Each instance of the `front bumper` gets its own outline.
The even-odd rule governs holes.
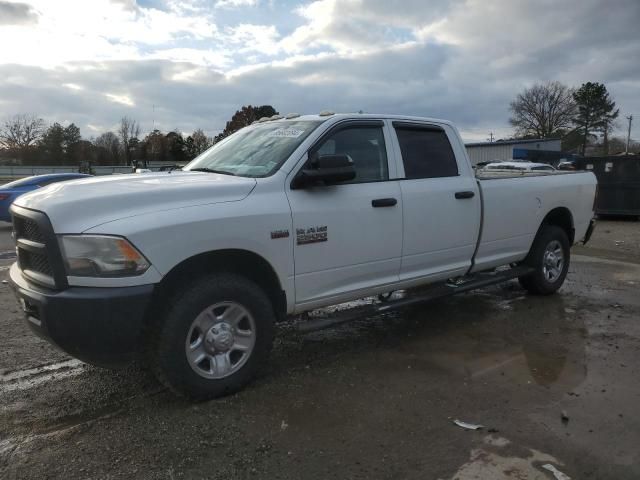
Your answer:
[[[131,287],[105,288],[93,287],[73,287],[62,290],[50,290],[36,285],[24,278],[16,263],[10,268],[10,281],[24,311],[27,323],[34,332],[76,358],[90,363],[107,366],[115,366],[127,363],[133,359],[140,350],[140,340],[145,314],[151,301],[154,285],[146,285]]]

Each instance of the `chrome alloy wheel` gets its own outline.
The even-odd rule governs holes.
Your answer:
[[[546,281],[553,283],[561,276],[563,269],[565,260],[564,258],[564,254],[561,243],[556,240],[552,240],[547,246],[543,255],[543,273]]]
[[[187,360],[192,369],[199,375],[207,379],[220,379],[230,376],[239,370],[249,358],[255,345],[256,339],[256,325],[253,317],[247,309],[238,303],[229,301],[217,303],[208,307],[199,314],[193,322],[189,330],[185,344],[185,351]]]

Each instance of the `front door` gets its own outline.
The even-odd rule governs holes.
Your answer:
[[[287,190],[293,218],[296,302],[298,306],[307,308],[325,303],[334,303],[357,297],[359,292],[381,284],[390,284],[398,281],[402,244],[402,196],[397,180],[391,180],[384,123],[380,121],[355,121],[337,125],[321,138],[309,153],[309,158],[323,154],[347,154],[352,160],[357,174],[354,180],[334,185],[320,185],[299,189]]]

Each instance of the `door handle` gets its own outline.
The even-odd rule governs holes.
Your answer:
[[[455,198],[458,199],[466,199],[473,198],[475,194],[475,192],[471,191],[463,191],[459,192],[456,192],[455,194]]]
[[[383,207],[389,207],[394,206],[398,203],[396,198],[382,198],[380,199],[376,199],[372,200],[372,207],[376,208]]]

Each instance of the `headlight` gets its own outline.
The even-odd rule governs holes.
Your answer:
[[[115,236],[93,235],[65,235],[59,237],[62,252],[67,273],[70,276],[97,277],[120,277],[141,275],[149,268],[150,264],[146,258],[124,238]]]

